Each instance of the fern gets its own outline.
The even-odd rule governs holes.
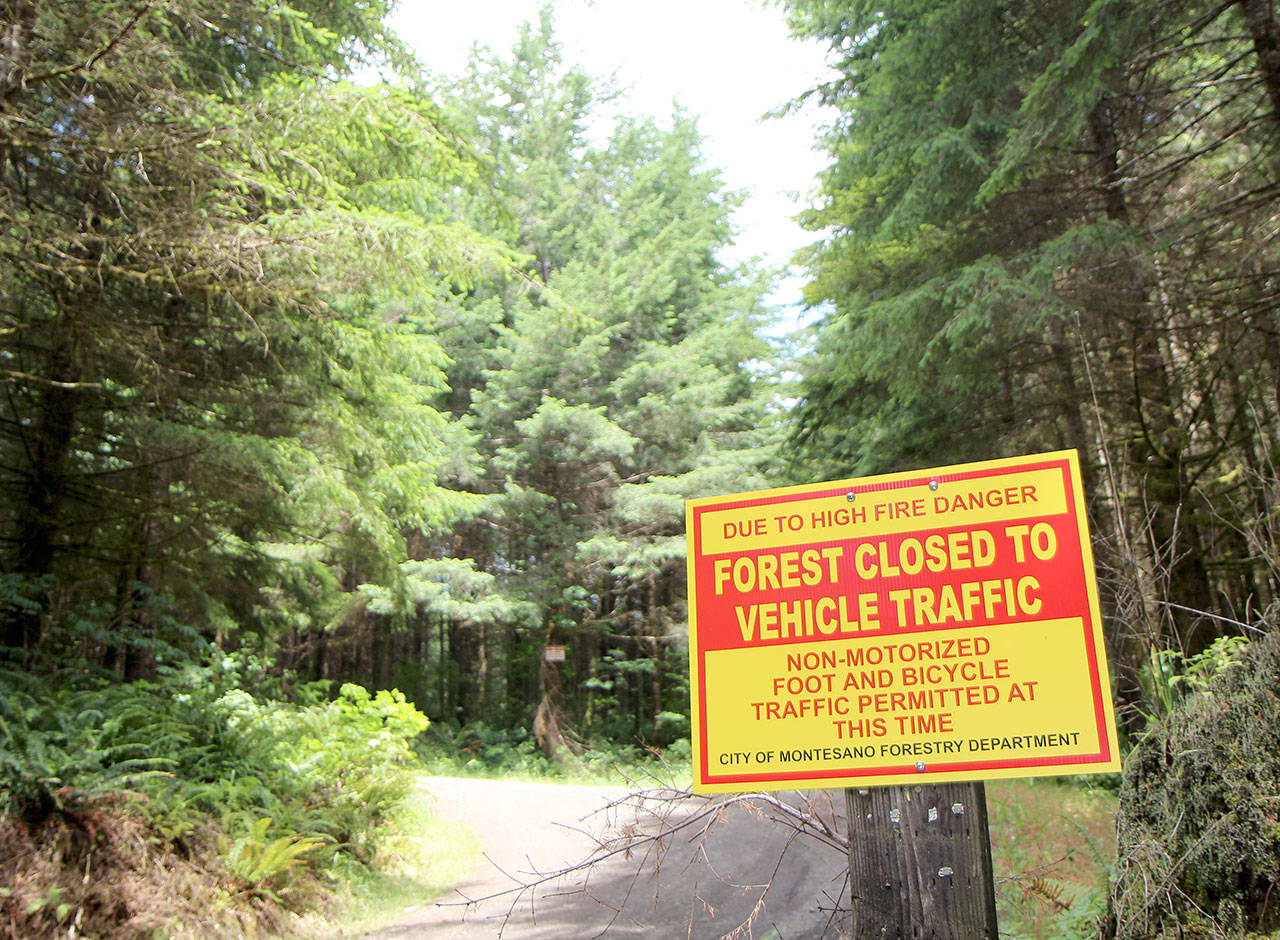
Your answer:
[[[275,821],[272,817],[264,816],[255,820],[244,834],[230,843],[226,852],[226,867],[229,873],[243,885],[247,891],[266,894],[278,900],[269,887],[273,882],[278,884],[286,873],[306,863],[308,854],[324,845],[324,840],[290,832],[268,841],[268,834]]]
[[[1056,910],[1064,912],[1070,910],[1072,903],[1071,899],[1063,900],[1065,890],[1063,885],[1052,881],[1039,874],[1035,874],[1029,880],[1024,882],[1023,893],[1024,898],[1035,896],[1050,903]]]
[[[408,741],[427,725],[427,719],[399,694],[345,686],[335,702],[317,695],[304,705],[275,701],[245,691],[245,666],[229,656],[203,666],[167,670],[159,681],[110,685],[82,678],[78,687],[37,688],[25,677],[0,670],[0,812],[15,812],[34,822],[58,814],[85,818],[84,809],[116,794],[141,794],[146,800],[130,800],[131,811],[148,815],[153,832],[164,838],[200,841],[211,828],[229,834],[219,841],[227,879],[251,896],[279,902],[278,892],[294,884],[288,873],[333,866],[340,856],[368,864],[377,853],[376,827],[406,795],[415,758]]]

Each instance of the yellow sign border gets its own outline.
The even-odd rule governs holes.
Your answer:
[[[1118,771],[1120,766],[1110,689],[1107,668],[1093,558],[1088,532],[1078,455],[1074,449],[880,475],[686,500],[686,515],[694,788],[698,792],[739,792],[761,789],[865,786],[907,782],[954,781]],[[714,555],[729,556],[736,552],[784,548],[851,537],[852,523],[807,533],[803,517],[794,530],[780,513],[771,524],[761,524],[758,509],[804,501],[806,510],[837,511],[842,502],[859,505],[865,514],[856,538],[924,531],[929,525],[942,528],[941,515],[927,512],[931,504],[925,494],[956,492],[955,484],[997,476],[1007,476],[1048,464],[1065,465],[1072,497],[1031,512],[1010,507],[1007,497],[1018,498],[1019,488],[999,493],[999,506],[962,507],[964,514],[946,516],[946,526],[969,525],[1049,514],[1070,514],[1078,538],[1086,596],[1085,613],[1086,648],[1090,648],[1093,689],[1090,719],[1100,735],[1098,759],[1046,756],[1004,761],[1001,765],[957,770],[920,768],[920,764],[903,766],[900,772],[879,771],[869,776],[843,770],[828,772],[812,768],[783,772],[717,774],[704,765],[704,748],[712,717],[704,713],[700,673],[705,654],[699,644],[697,583],[697,566]],[[742,540],[738,546],[696,530],[715,511],[723,512],[722,531]]]

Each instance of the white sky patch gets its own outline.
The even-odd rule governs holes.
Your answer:
[[[814,149],[821,117],[814,106],[783,118],[765,119],[764,114],[788,102],[829,76],[821,46],[790,39],[780,7],[742,0],[559,0],[554,4],[557,35],[567,60],[599,78],[614,77],[626,94],[617,107],[624,113],[652,116],[665,124],[676,103],[696,116],[705,141],[704,156],[730,189],[746,190],[748,200],[733,218],[739,233],[736,244],[722,254],[724,262],[733,264],[759,258],[772,267],[787,265],[795,251],[817,239],[792,219],[805,205],[826,158]],[[394,29],[411,44],[428,69],[440,75],[460,75],[474,45],[486,46],[503,57],[510,52],[522,22],[536,22],[543,0],[472,0],[463,4],[404,0],[390,21]],[[796,308],[803,277],[792,271],[769,299],[772,306]]]

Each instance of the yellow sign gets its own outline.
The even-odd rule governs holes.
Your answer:
[[[1074,451],[689,501],[687,507],[695,791],[704,792],[879,784],[1115,771],[1119,760],[1077,457]]]

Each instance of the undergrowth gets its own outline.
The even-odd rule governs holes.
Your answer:
[[[330,940],[366,936],[378,930],[408,920],[463,879],[482,859],[479,841],[463,823],[440,815],[435,798],[419,787],[397,809],[380,831],[375,865],[348,864],[339,871],[341,888],[331,907],[290,918],[283,932],[288,936]]]
[[[1113,896],[1112,935],[1121,940],[1204,938],[1231,940],[1280,936],[1280,768],[1275,756],[1280,749],[1280,608],[1272,608],[1249,643],[1232,643],[1200,684],[1183,697],[1144,735],[1128,758],[1121,790],[1120,856]]]
[[[1000,935],[1015,940],[1096,940],[1105,910],[1108,896],[1108,877],[1116,858],[1115,818],[1117,802],[1115,791],[1074,780],[1043,779],[991,781],[986,787]]]
[[[539,750],[531,732],[525,729],[500,729],[478,722],[458,728],[437,721],[418,741],[417,752],[427,772],[441,776],[477,777],[569,782],[606,785],[675,786],[688,787],[692,781],[691,749],[688,739],[679,740],[662,751],[639,744],[630,745],[604,741],[585,742],[572,760],[556,762],[550,760]]]
[[[380,829],[410,792],[416,761],[410,743],[429,722],[397,692],[370,692],[347,684],[330,700],[323,685],[305,687],[291,703],[245,691],[254,685],[250,665],[230,656],[212,662],[164,669],[156,681],[121,684],[83,679],[54,686],[14,671],[0,671],[0,937],[86,936],[120,938],[164,936],[237,937],[271,930],[287,912],[320,903],[337,875],[376,860]]]

